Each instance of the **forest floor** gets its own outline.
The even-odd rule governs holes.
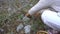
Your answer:
[[[23,21],[22,20],[22,19],[28,10],[35,5],[38,1],[39,0],[5,0],[7,1],[3,0],[0,0],[0,34],[24,34],[24,29],[21,29],[18,33],[16,30],[18,25],[21,24],[25,25]],[[40,16],[37,18],[36,19],[33,15],[31,19],[33,19],[25,24],[29,25],[27,24],[32,25],[31,30],[31,34],[36,34],[37,31],[42,30],[46,27],[45,26],[42,22]]]

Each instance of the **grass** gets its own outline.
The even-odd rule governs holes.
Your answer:
[[[12,32],[16,34],[16,33],[19,34],[16,32],[16,28],[20,23],[24,23],[19,21],[22,20],[22,18],[23,18],[25,13],[28,12],[28,11],[32,6],[30,6],[30,4],[33,4],[33,7],[38,1],[39,0],[29,0],[29,3],[27,3],[28,5],[24,7],[20,10],[17,9],[23,6],[25,5],[23,5],[17,0],[15,2],[10,5],[15,9],[16,9],[16,12],[15,12],[9,16],[8,10],[8,6],[7,8],[2,8],[4,9],[0,8],[3,10],[0,10],[0,27],[3,28],[8,28],[7,31],[8,29],[7,33],[11,33]],[[33,16],[32,19],[30,22],[27,22],[32,25],[32,29],[35,33],[36,32],[40,29],[38,28],[43,28],[44,26],[43,22],[42,24],[41,22],[39,18],[38,17],[35,21]],[[13,12],[12,10],[11,12]],[[9,4],[8,5],[9,7]],[[8,25],[9,25],[9,26],[8,27]],[[5,32],[5,34],[6,34],[6,33]]]

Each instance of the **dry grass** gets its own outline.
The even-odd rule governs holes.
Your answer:
[[[24,34],[24,30],[23,29],[19,32],[16,32],[16,27],[21,23],[25,24],[24,23],[22,20],[23,16],[32,6],[36,4],[38,0],[26,0],[28,1],[24,0],[13,0],[9,1],[11,0],[5,0],[7,1],[3,0],[0,4],[0,28],[1,28],[5,31],[1,32],[0,33],[3,34]],[[32,20],[28,23],[32,25],[32,30],[31,31],[32,33],[30,34],[35,33],[40,29],[42,29],[44,25],[42,24],[39,18],[38,17],[35,21],[35,19],[32,15]],[[12,1],[12,2],[11,3],[11,1]],[[40,27],[37,27],[38,26]]]

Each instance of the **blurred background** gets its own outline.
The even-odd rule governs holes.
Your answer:
[[[29,9],[35,5],[39,0],[0,0],[0,34],[25,34],[24,31],[24,29],[23,29],[25,26],[26,25],[31,25],[31,33],[29,34],[36,34],[37,31],[42,30],[46,27],[45,26],[41,21],[40,15],[39,17],[35,19],[35,18],[36,17],[32,16],[31,20],[26,22],[27,23],[23,22],[23,20],[22,19],[26,13],[27,13]],[[23,28],[17,32],[17,30],[16,30],[19,25],[22,27],[23,27]]]

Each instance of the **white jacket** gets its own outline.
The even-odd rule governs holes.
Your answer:
[[[42,9],[50,7],[54,9],[59,12],[60,10],[60,0],[40,0],[37,4],[30,9],[28,13],[31,15],[37,12]]]

